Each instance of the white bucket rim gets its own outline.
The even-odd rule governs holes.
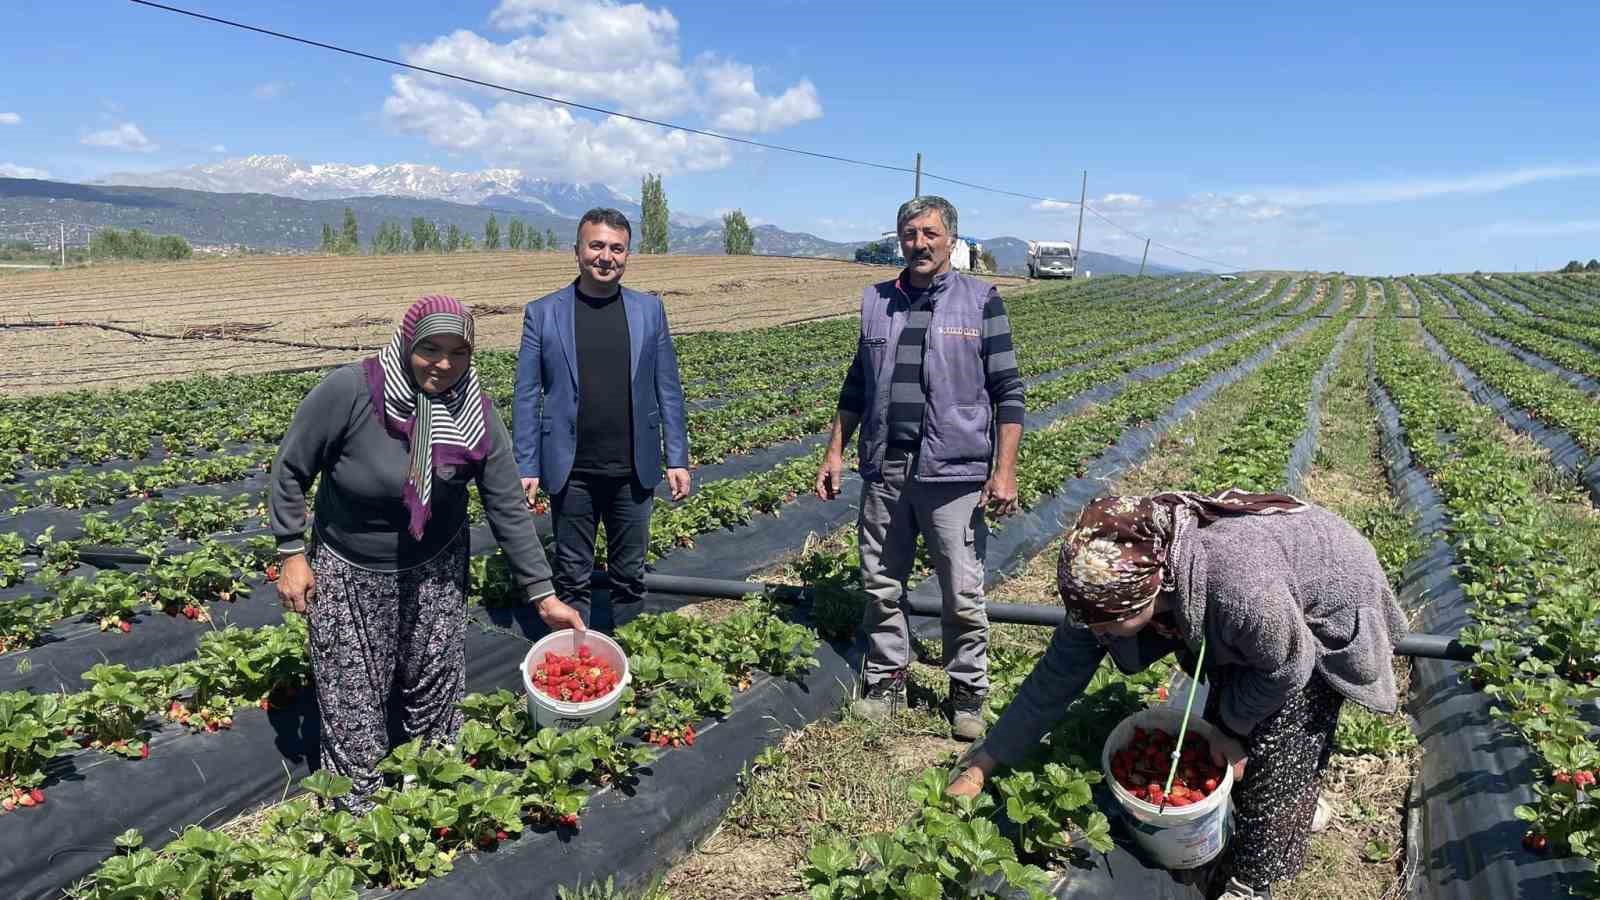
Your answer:
[[[590,629],[581,634],[574,629],[568,628],[551,633],[533,644],[525,654],[520,669],[522,681],[526,691],[537,703],[566,717],[576,717],[601,711],[616,702],[631,682],[631,670],[627,653],[616,641],[604,634]],[[580,702],[562,701],[541,691],[532,683],[528,666],[545,652],[556,652],[548,645],[569,634],[573,638],[570,653],[576,653],[578,648],[592,641],[606,645],[615,650],[621,661],[621,671],[619,681],[607,694],[593,700]]]

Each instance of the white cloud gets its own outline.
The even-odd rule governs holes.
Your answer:
[[[679,23],[669,10],[613,0],[503,0],[490,16],[491,26],[518,33],[509,40],[495,40],[469,30],[458,30],[412,49],[405,58],[412,63],[526,91],[657,119],[675,119],[696,127],[749,133],[773,131],[823,115],[815,86],[805,78],[774,93],[761,93],[752,66],[704,54],[691,63],[683,60],[679,45]],[[418,135],[446,150],[477,152],[493,163],[535,167],[549,177],[630,182],[646,169],[666,173],[725,167],[733,157],[725,142],[608,117],[596,118],[542,101],[519,99],[490,89],[467,87],[431,76],[395,75],[383,109],[386,122],[398,131]]]
[[[1105,194],[1097,201],[1093,201],[1091,205],[1104,209],[1136,209],[1148,207],[1151,203],[1148,199],[1138,194],[1113,192]]]
[[[292,83],[279,81],[261,83],[253,88],[252,95],[256,100],[273,100],[279,98],[292,87]]]
[[[19,125],[22,121],[20,114],[13,112],[0,112],[0,125]]]
[[[1258,194],[1267,201],[1285,206],[1364,205],[1411,201],[1442,195],[1491,193],[1545,181],[1600,177],[1600,164],[1528,166],[1518,168],[1454,176],[1354,181],[1317,186],[1261,188],[1245,196]]]
[[[1075,202],[1047,199],[1033,203],[1030,208],[1037,211],[1065,211],[1069,210],[1076,211],[1078,204]]]
[[[6,163],[0,163],[0,177],[17,178],[45,179],[50,177],[49,173],[45,170]]]
[[[716,129],[739,132],[771,132],[822,116],[822,108],[814,86],[809,80],[803,79],[780,95],[773,97],[764,96],[756,89],[753,67],[739,63],[707,61],[702,75],[706,84],[706,98],[715,114],[712,124]]]
[[[214,144],[209,149],[209,153],[224,154],[228,152],[226,146],[221,144]]]
[[[598,120],[576,118],[567,108],[532,102],[500,102],[483,109],[457,95],[429,86],[410,76],[393,76],[393,92],[383,105],[387,120],[401,131],[425,135],[430,141],[449,150],[475,152],[492,159],[511,160],[547,175],[588,180],[630,181],[645,171],[667,172],[698,171],[723,167],[731,161],[730,146],[720,141],[610,117]]]
[[[125,122],[111,128],[89,133],[80,140],[83,145],[121,150],[131,152],[152,152],[158,149],[158,145],[152,143],[135,123]]]

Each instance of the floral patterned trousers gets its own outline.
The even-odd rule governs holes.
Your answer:
[[[391,749],[388,722],[394,710],[405,739],[437,743],[453,742],[464,722],[460,704],[465,692],[464,639],[468,549],[466,530],[429,561],[405,570],[386,572],[361,569],[315,541],[309,553],[315,588],[307,607],[311,663],[321,715],[321,766],[331,773],[351,778],[354,788],[338,805],[358,815],[372,808],[372,796],[384,783],[377,766]]]

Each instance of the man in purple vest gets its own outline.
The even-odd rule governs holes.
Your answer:
[[[1024,421],[1024,393],[1003,301],[991,285],[951,270],[951,253],[957,237],[957,210],[944,198],[922,195],[900,206],[896,228],[907,266],[897,279],[869,286],[863,293],[859,347],[841,390],[830,442],[816,480],[816,494],[826,501],[841,492],[844,446],[859,425],[859,463],[863,484],[858,532],[863,585],[869,596],[863,623],[868,638],[863,697],[852,704],[852,712],[873,719],[885,718],[904,703],[911,650],[908,617],[900,605],[913,562],[917,535],[923,535],[941,587],[944,665],[950,680],[949,714],[955,736],[972,742],[984,734],[982,710],[987,694],[987,620],[984,603],[985,508],[1001,516],[1017,508],[1016,458]]]

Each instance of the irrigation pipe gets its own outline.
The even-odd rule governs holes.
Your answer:
[[[752,594],[766,594],[791,603],[809,600],[809,590],[798,586],[751,581],[646,573],[643,578],[645,588],[654,593],[727,599],[739,599]],[[1395,643],[1394,652],[1403,656],[1469,662],[1473,651],[1454,636],[1410,632]],[[1055,627],[1063,622],[1066,613],[1059,607],[1037,604],[992,603],[985,604],[989,622]],[[138,551],[118,547],[82,546],[78,550],[80,560],[92,565],[147,564],[150,558]],[[937,600],[907,596],[901,604],[910,613],[927,616],[940,616],[943,608]],[[596,569],[590,582],[598,588],[610,584],[606,572]]]

